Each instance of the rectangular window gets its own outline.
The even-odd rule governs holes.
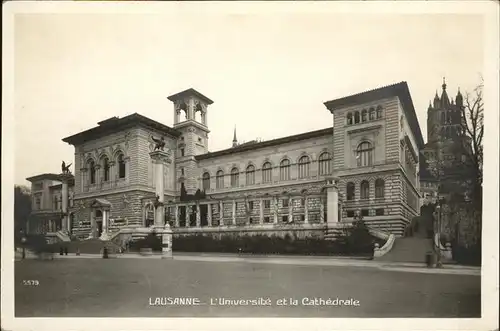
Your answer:
[[[269,200],[264,200],[264,207],[265,209],[269,209],[271,204],[271,201]]]
[[[289,200],[287,199],[282,199],[282,205],[284,208],[289,206]]]
[[[384,214],[384,210],[383,208],[379,208],[377,209],[376,210],[376,216],[383,216]]]
[[[184,148],[181,148],[180,152],[181,150],[181,156],[184,157],[185,156],[185,152]]]
[[[266,223],[270,223],[270,218],[271,217],[267,216],[265,217],[264,218],[264,222]]]
[[[249,201],[248,204],[248,206],[249,210],[253,210],[254,206],[254,205],[253,201]]]
[[[350,210],[348,211],[347,212],[347,217],[354,217],[355,214],[354,211]]]
[[[288,216],[282,216],[282,221],[283,223],[287,223],[288,221]]]
[[[361,211],[361,215],[364,216],[369,216],[369,210],[367,209],[362,209]]]
[[[35,201],[35,206],[36,210],[40,210],[41,208],[41,200],[40,198],[36,198]]]

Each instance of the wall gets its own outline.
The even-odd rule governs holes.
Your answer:
[[[245,152],[231,154],[199,161],[199,166],[196,180],[198,187],[202,188],[202,174],[206,172],[210,172],[210,190],[206,193],[215,193],[219,191],[230,191],[236,189],[230,187],[230,172],[233,167],[237,167],[240,171],[239,178],[239,188],[243,189],[258,188],[264,188],[275,183],[286,185],[323,177],[318,175],[318,158],[321,153],[325,151],[331,153],[331,135],[326,135],[322,137],[304,140],[299,142],[289,143],[257,149]],[[311,161],[309,168],[310,177],[302,179],[298,179],[298,167],[297,165],[299,158],[304,155],[308,155]],[[280,181],[280,161],[287,157],[290,161],[290,180],[286,181]],[[272,183],[263,183],[262,173],[261,171],[262,167],[265,162],[270,162],[272,166]],[[255,166],[255,185],[247,185],[246,180],[246,167],[251,164]],[[218,170],[224,170],[224,184],[225,190],[221,189],[216,189],[216,174]]]
[[[115,193],[98,196],[101,199],[105,199],[111,203],[110,213],[109,218],[117,221],[114,227],[121,226],[142,226],[144,217],[144,207],[147,202],[153,202],[155,195],[151,192],[135,190],[124,193]],[[77,236],[84,233],[88,236],[90,233],[91,211],[91,205],[95,200],[95,196],[82,199],[76,200],[73,208],[69,211],[75,215],[72,226],[73,231]],[[110,231],[114,228],[110,223]]]
[[[364,140],[370,141],[373,145],[375,149],[374,164],[382,164],[397,161],[399,156],[398,126],[398,99],[394,97],[379,100],[372,102],[336,109],[334,113],[334,134],[333,147],[334,159],[333,163],[334,171],[348,170],[356,167],[355,151],[359,143]],[[376,108],[380,105],[383,109],[382,119],[370,120],[366,122],[352,125],[347,125],[347,114],[350,113],[360,112],[364,109]]]

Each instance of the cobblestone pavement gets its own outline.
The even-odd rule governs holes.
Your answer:
[[[362,266],[312,265],[234,261],[225,262],[170,259],[68,259],[48,261],[26,260],[15,262],[15,317],[201,317],[205,316],[222,317],[480,317],[480,276],[399,272]],[[192,304],[170,304],[173,298],[190,298]],[[256,301],[235,301],[222,305],[223,300],[242,300]],[[29,279],[38,281],[38,285],[30,285]],[[286,303],[277,301],[286,298]],[[156,299],[160,305],[153,305]]]

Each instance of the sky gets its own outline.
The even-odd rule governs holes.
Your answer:
[[[99,121],[115,116],[122,117],[136,112],[170,126],[173,122],[173,104],[168,100],[168,96],[192,87],[215,101],[208,109],[209,151],[230,148],[235,126],[240,143],[258,138],[266,140],[328,127],[332,125],[332,116],[322,102],[407,80],[425,141],[427,106],[445,77],[449,96],[455,96],[458,88],[463,92],[472,90],[478,83],[483,69],[483,21],[480,15],[448,14],[364,14],[316,13],[231,14],[220,12],[188,13],[179,9],[160,14],[17,14],[14,23],[14,89],[15,151],[30,151],[15,154],[15,184],[28,185],[26,177],[44,173],[59,173],[61,160],[74,163],[74,147],[65,143],[61,139],[97,125]]]

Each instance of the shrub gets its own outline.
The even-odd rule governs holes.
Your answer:
[[[244,235],[235,237],[228,235],[223,235],[219,238],[214,238],[210,236],[205,236],[200,234],[184,236],[179,236],[174,238],[173,247],[173,251],[195,252],[244,253],[258,254],[323,255],[368,255],[373,253],[373,237],[369,236],[368,240],[364,236],[365,233],[358,229],[347,240],[331,241],[316,238],[294,239],[290,236],[280,237],[275,235],[271,236],[261,235]],[[360,240],[367,240],[364,244],[359,243]]]
[[[131,251],[140,251],[141,249],[150,248],[154,251],[161,251],[162,249],[162,240],[160,236],[157,236],[155,232],[153,232],[148,234],[145,238],[129,242],[128,249]]]

